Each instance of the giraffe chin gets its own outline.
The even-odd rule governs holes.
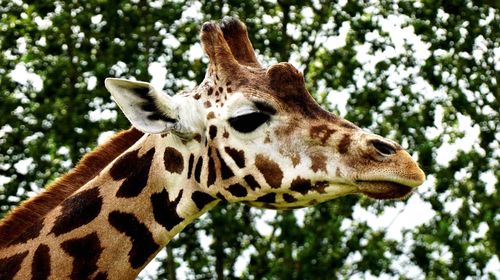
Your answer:
[[[357,183],[359,191],[365,195],[371,198],[376,199],[404,199],[411,195],[411,194],[415,188],[410,187],[405,185],[394,182],[386,181],[359,181]]]

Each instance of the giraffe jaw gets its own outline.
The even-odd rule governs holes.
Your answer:
[[[360,192],[371,198],[378,199],[404,199],[411,195],[411,193],[417,188],[406,185],[390,181],[358,181],[357,185]]]
[[[370,170],[365,172],[355,179],[355,183],[358,189],[358,192],[375,199],[404,199],[410,196],[413,191],[419,186],[423,184],[425,180],[425,173],[405,150],[400,150],[390,156],[386,160],[379,162],[380,165],[376,166]]]

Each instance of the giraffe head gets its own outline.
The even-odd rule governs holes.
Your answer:
[[[391,140],[369,133],[321,108],[313,99],[305,87],[303,75],[289,63],[279,63],[264,69],[258,62],[248,36],[245,25],[236,19],[226,18],[219,24],[206,22],[202,27],[200,36],[204,50],[211,60],[204,81],[190,93],[169,96],[148,83],[118,79],[106,79],[106,86],[126,116],[137,129],[150,134],[159,134],[158,141],[170,141],[173,148],[188,151],[181,154],[186,155],[184,174],[198,188],[214,197],[233,202],[240,201],[256,206],[270,208],[295,208],[311,205],[343,195],[359,193],[378,199],[404,198],[425,180],[425,175],[408,153]]]

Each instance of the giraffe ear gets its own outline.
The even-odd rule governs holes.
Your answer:
[[[135,128],[145,133],[163,133],[172,129],[178,119],[176,107],[171,97],[165,93],[156,89],[150,84],[145,82],[133,81],[123,79],[107,78],[105,81],[105,86],[127,118]]]

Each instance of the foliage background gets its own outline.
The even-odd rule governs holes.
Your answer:
[[[205,20],[217,20],[226,15],[237,15],[247,23],[252,42],[264,64],[289,60],[304,72],[309,90],[324,107],[376,133],[389,136],[413,152],[428,176],[427,182],[406,202],[389,201],[379,202],[356,196],[344,197],[309,209],[292,212],[262,211],[239,205],[221,205],[185,230],[159,257],[160,264],[140,275],[147,279],[323,279],[346,278],[443,279],[499,279],[500,219],[499,177],[500,143],[499,89],[500,65],[500,19],[497,1],[433,1],[324,1],[264,0],[250,1],[104,1],[42,1],[0,0],[0,198],[0,217],[22,200],[39,192],[46,184],[72,167],[82,155],[97,145],[97,140],[130,125],[116,109],[103,85],[103,80],[110,76],[134,78],[153,82],[171,94],[190,88],[202,80],[207,59],[199,53],[198,29]]]

